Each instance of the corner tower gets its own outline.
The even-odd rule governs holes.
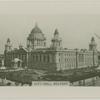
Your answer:
[[[89,45],[89,50],[93,51],[97,50],[97,45],[93,36],[91,39],[91,41]]]
[[[51,48],[56,49],[61,49],[62,47],[62,40],[59,36],[59,33],[57,29],[56,29],[54,33],[54,36],[51,42],[52,42],[51,47]]]
[[[8,38],[6,43],[5,46],[5,51],[7,52],[11,51],[12,47],[10,39]]]

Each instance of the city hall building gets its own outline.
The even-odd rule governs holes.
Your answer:
[[[51,44],[47,49],[46,44],[46,38],[42,31],[38,26],[39,25],[35,25],[35,26],[32,30],[27,38],[27,46],[25,49],[24,47],[20,45],[18,49],[12,49],[12,47],[10,39],[8,39],[6,44],[5,47],[4,56],[5,54],[5,66],[8,68],[26,67],[34,69],[51,70],[51,71],[60,70],[66,70],[71,69],[82,68],[89,67],[98,66],[98,57],[97,48],[96,50],[97,44],[96,45],[95,40],[93,36],[91,39],[91,41],[89,45],[89,50],[85,49],[80,49],[82,50],[76,49],[67,49],[62,47],[62,40],[59,35],[59,33],[57,29],[54,31],[54,36],[51,41]],[[16,63],[16,66],[13,65]]]

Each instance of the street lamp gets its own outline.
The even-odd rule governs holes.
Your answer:
[[[74,49],[76,50],[76,70],[78,67],[78,49]]]
[[[93,49],[93,68],[95,66],[94,55],[95,53]]]

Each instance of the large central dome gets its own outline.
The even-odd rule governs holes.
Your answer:
[[[34,27],[29,35],[28,40],[38,39],[39,40],[45,40],[44,34],[43,34],[41,30],[36,23],[35,27]]]
[[[30,49],[33,50],[39,48],[44,48],[46,45],[46,39],[40,28],[39,28],[37,24],[36,24],[34,28],[32,29],[30,34],[29,35],[27,39],[27,46],[30,51]]]
[[[33,29],[32,29],[31,33],[42,33],[41,29],[37,26],[37,23]]]

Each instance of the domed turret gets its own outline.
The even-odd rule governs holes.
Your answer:
[[[55,35],[59,34],[58,29],[55,29],[54,35]]]
[[[97,46],[96,42],[95,41],[94,37],[91,38],[91,43],[89,45],[89,50],[95,51]]]
[[[45,43],[46,37],[45,39],[44,35],[41,30],[38,26],[37,23],[34,28],[32,30],[27,39],[27,47],[32,49],[43,48],[45,47]]]
[[[11,47],[12,47],[10,39],[8,37],[7,42],[5,45],[5,51],[7,52],[11,51]]]
[[[59,38],[59,33],[57,29],[56,29],[54,33],[54,38],[53,36],[51,48],[57,49],[62,48],[62,41],[60,37]]]

